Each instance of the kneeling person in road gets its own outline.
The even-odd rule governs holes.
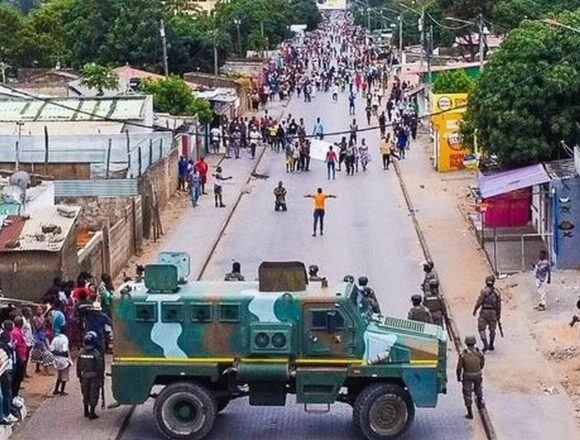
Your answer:
[[[287,208],[285,198],[287,191],[284,187],[282,181],[279,181],[278,185],[274,190],[273,192],[275,196],[275,211],[279,211],[280,209],[283,211],[287,211]]]

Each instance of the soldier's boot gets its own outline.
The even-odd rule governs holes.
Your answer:
[[[84,417],[89,417],[90,413],[89,409],[89,405],[85,404],[84,407]]]
[[[481,337],[482,342],[483,344],[483,348],[482,350],[484,353],[488,351],[489,349],[488,341],[486,336],[482,334]]]
[[[90,411],[88,417],[89,420],[94,420],[99,418],[95,411],[95,406],[91,406],[90,409]]]
[[[467,414],[465,416],[466,419],[473,419],[473,414],[471,404],[470,406],[466,406],[467,412]]]
[[[494,351],[495,347],[494,348],[495,335],[490,335],[490,342],[488,347],[489,351]]]

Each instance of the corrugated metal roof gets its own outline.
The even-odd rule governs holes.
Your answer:
[[[507,193],[512,191],[529,187],[551,181],[542,163],[521,168],[485,175],[481,174],[478,178],[478,188],[482,198],[488,198]]]
[[[139,120],[145,117],[146,96],[132,96],[130,97],[71,98],[55,98],[48,100],[34,100],[28,99],[5,101],[0,107],[0,122],[31,121],[83,121],[98,120],[103,117],[115,120]]]
[[[126,197],[138,195],[138,179],[109,179],[107,180],[81,180],[55,181],[55,197],[81,197],[86,196],[109,197]]]
[[[66,206],[56,206],[34,213],[31,217],[15,216],[8,216],[0,232],[0,252],[35,251],[57,252],[61,250],[64,243],[74,225],[81,208],[76,206]],[[50,226],[54,228],[54,232],[43,232],[43,227]],[[17,247],[6,247],[6,243],[18,243]]]
[[[544,163],[545,168],[547,172],[551,179],[569,179],[577,176],[574,159],[570,159],[557,160],[553,161]]]
[[[73,123],[69,121],[29,121],[20,126],[14,122],[0,122],[0,135],[7,135],[18,136],[19,129],[22,137],[31,135],[40,136],[44,136],[44,129],[47,128],[49,136],[58,135],[99,134],[117,134],[121,133],[124,126],[124,122],[109,122],[100,120],[98,121],[77,121]]]
[[[4,216],[1,224],[0,235],[0,252],[11,250],[7,246],[13,243],[17,243],[21,234],[23,228],[26,221],[24,217],[13,215]]]

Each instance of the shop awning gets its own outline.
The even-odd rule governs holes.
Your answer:
[[[542,164],[538,164],[521,168],[484,175],[480,174],[478,181],[478,187],[481,198],[485,199],[517,190],[549,182],[550,178]]]

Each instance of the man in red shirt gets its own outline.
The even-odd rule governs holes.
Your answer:
[[[27,345],[22,330],[23,324],[23,320],[21,316],[14,317],[14,327],[11,332],[11,338],[14,345],[15,355],[15,362],[13,366],[12,389],[12,396],[17,397],[26,372],[25,370],[27,355]]]
[[[203,156],[201,156],[197,161],[194,166],[195,170],[199,173],[200,177],[200,181],[202,192],[202,194],[207,194],[205,191],[205,185],[207,181],[207,174],[209,169],[208,165]]]
[[[327,171],[328,179],[331,179],[331,172],[332,174],[332,179],[335,179],[335,165],[337,160],[337,156],[335,151],[333,151],[333,147],[331,146],[330,146],[328,151],[326,154],[326,159],[325,161],[327,165]]]

